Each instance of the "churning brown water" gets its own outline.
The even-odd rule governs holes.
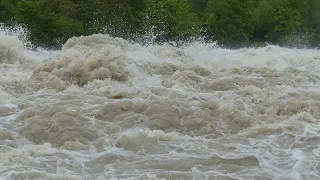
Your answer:
[[[320,180],[320,51],[291,49],[271,45],[263,48],[231,50],[219,48],[213,44],[195,43],[179,48],[168,45],[155,45],[143,46],[105,35],[96,35],[69,39],[60,51],[27,50],[16,36],[7,36],[2,32],[0,41],[0,179],[26,180],[43,179],[57,180],[112,179],[144,179],[155,180],[159,179],[228,180]]]

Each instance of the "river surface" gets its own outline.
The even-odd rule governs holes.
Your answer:
[[[85,37],[75,37],[68,40],[61,50],[51,51],[42,49],[28,50],[16,35],[7,35],[1,30],[0,40],[0,180],[83,180],[87,179],[100,180],[109,179],[176,180],[180,179],[205,180],[320,180],[320,50],[293,49],[270,45],[262,48],[245,48],[236,50],[224,49],[212,44],[196,42],[178,48],[168,44],[144,46],[106,35],[93,35]]]

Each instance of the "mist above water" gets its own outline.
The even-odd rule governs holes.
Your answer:
[[[180,47],[175,47],[168,44],[142,46],[122,39],[100,34],[82,37],[73,37],[66,42],[61,50],[51,51],[41,49],[30,50],[14,35],[7,35],[1,31],[0,39],[0,178],[5,179],[183,179],[210,179],[222,180],[233,179],[279,179],[284,180],[299,179],[320,180],[320,76],[320,51],[309,49],[292,49],[269,45],[261,48],[246,48],[234,50],[221,48],[215,44],[196,42]]]

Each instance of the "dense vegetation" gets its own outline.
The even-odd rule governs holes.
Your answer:
[[[247,45],[253,42],[268,42],[282,45],[295,44],[300,42],[316,48],[320,40],[320,0],[314,0],[0,0],[0,21],[11,27],[17,24],[23,24],[29,30],[29,38],[35,45],[48,46],[58,46],[72,36],[87,35],[95,33],[107,33],[112,35],[129,39],[142,37],[149,38],[157,42],[186,40],[194,38],[205,37],[205,40],[212,40],[217,41],[221,44],[234,47]]]

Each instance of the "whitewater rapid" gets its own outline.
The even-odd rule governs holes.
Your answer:
[[[0,38],[0,179],[24,180],[57,179],[93,179],[97,180],[110,179],[142,179],[155,180],[159,179],[230,180],[320,180],[320,50],[307,49],[290,49],[271,45],[261,48],[246,48],[235,50],[224,49],[214,44],[196,42],[177,48],[168,44],[144,46],[106,35],[94,35],[83,37],[73,37],[64,44],[61,50],[51,51],[42,49],[30,50],[14,35],[7,35],[2,31]]]

